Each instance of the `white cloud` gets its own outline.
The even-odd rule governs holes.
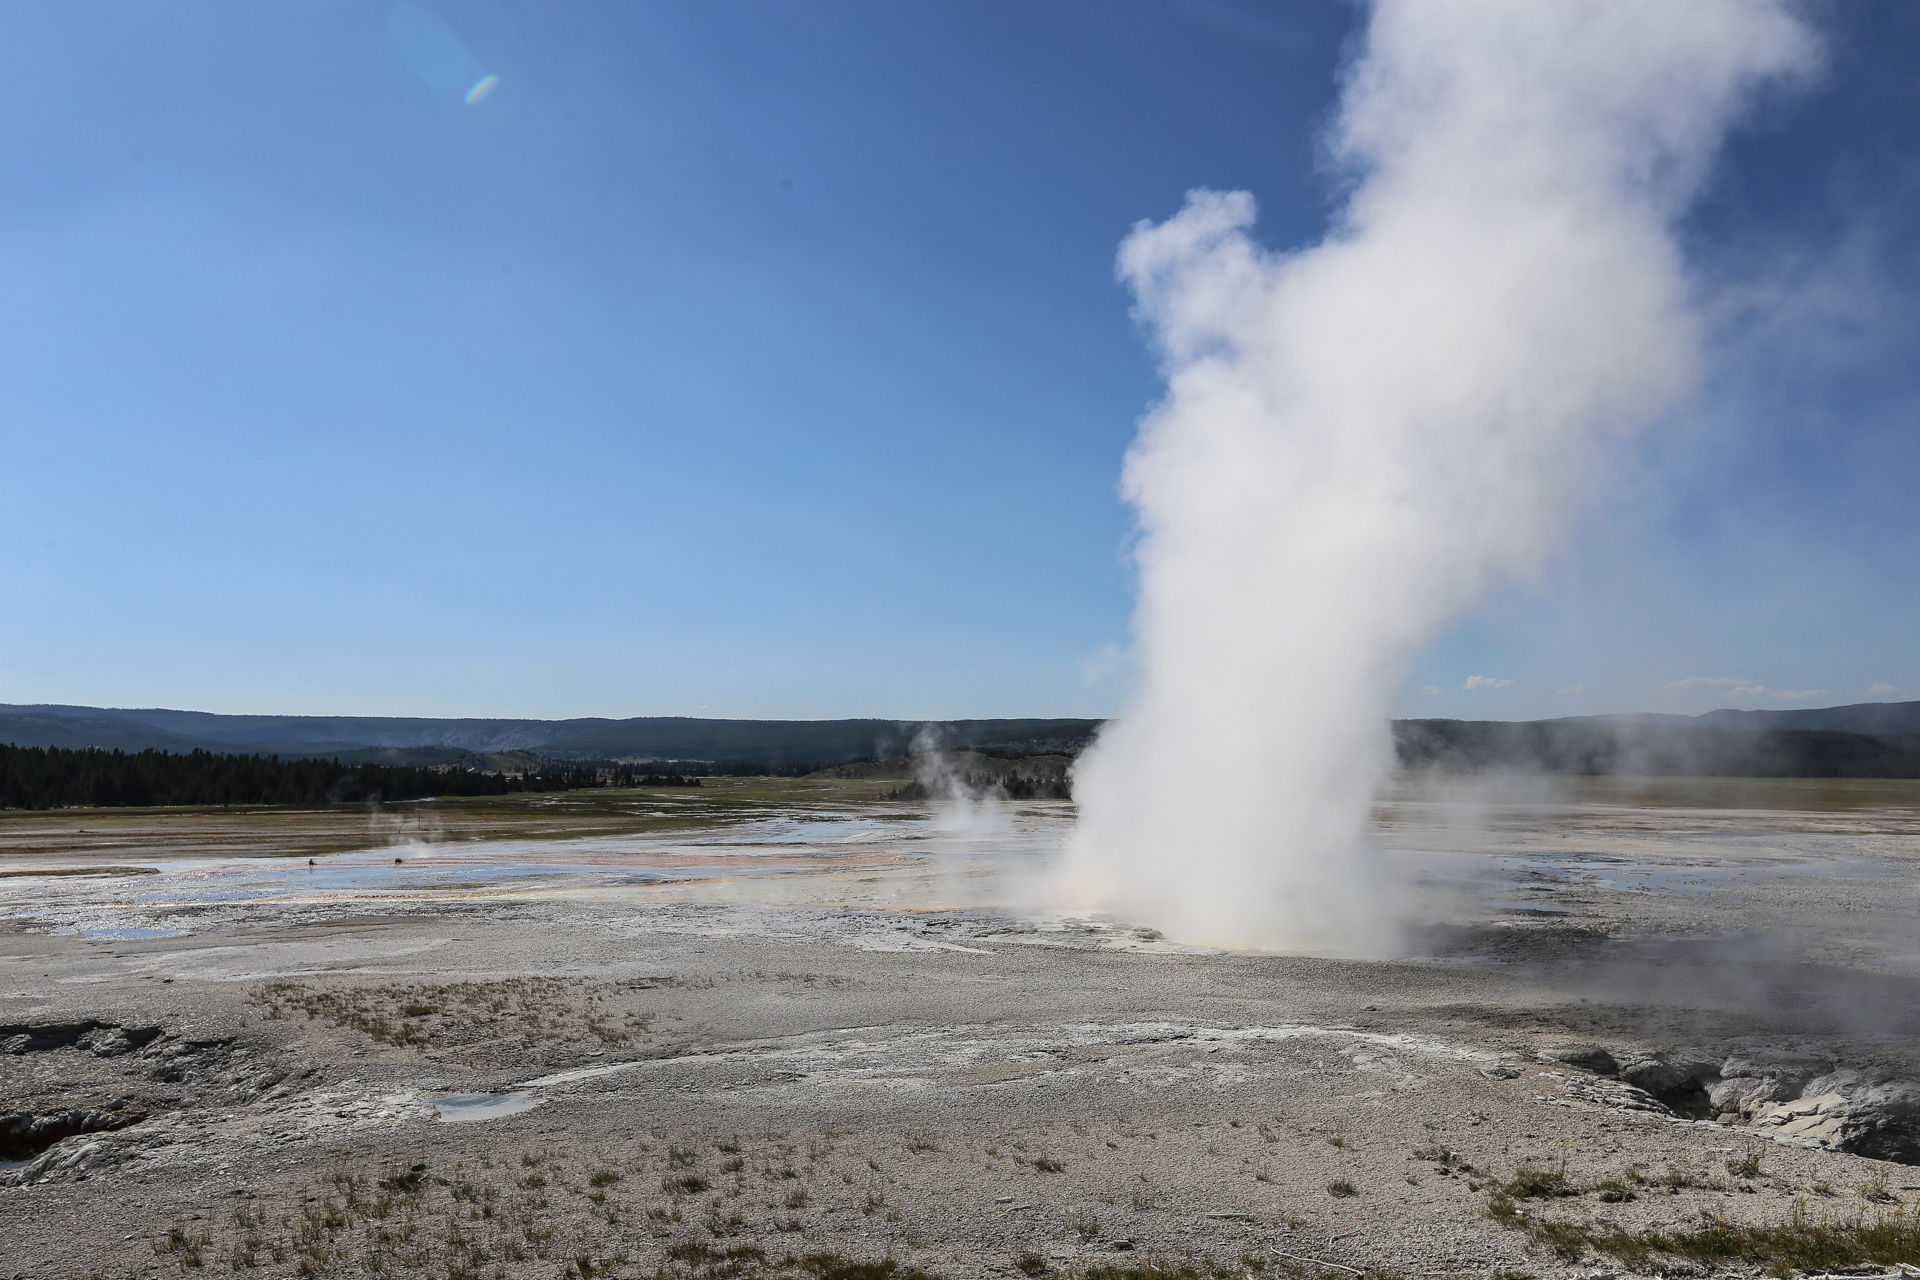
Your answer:
[[[1671,689],[1715,688],[1738,693],[1748,688],[1745,682],[1728,678],[1716,678],[1696,676],[1686,678],[1668,683],[1665,687]]]
[[[1710,689],[1719,691],[1724,698],[1761,698],[1787,700],[1799,700],[1826,695],[1831,691],[1822,688],[1799,690],[1779,690],[1737,679],[1696,676],[1667,683],[1666,689]]]
[[[1883,697],[1909,694],[1908,690],[1884,683],[1877,683],[1868,687],[1864,692],[1871,697]]]
[[[1504,688],[1512,686],[1515,682],[1510,679],[1473,675],[1468,677],[1463,686],[1466,690],[1474,690],[1486,688]]]
[[[1569,696],[1583,691],[1584,686],[1580,684],[1575,684],[1562,687],[1556,691],[1556,696]]]
[[[1441,691],[1438,686],[1428,685],[1421,688],[1418,692],[1416,696],[1423,697],[1438,695]]]

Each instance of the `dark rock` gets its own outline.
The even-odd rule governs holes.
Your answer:
[[[0,1052],[14,1055],[48,1051],[69,1046],[88,1048],[100,1056],[109,1057],[134,1050],[149,1043],[161,1034],[160,1027],[126,1028],[113,1023],[90,1019],[76,1022],[0,1025]]]
[[[83,1022],[0,1025],[0,1042],[6,1046],[5,1051],[14,1054],[46,1051],[72,1045],[82,1036],[105,1024],[88,1019]]]
[[[1542,1056],[1565,1065],[1600,1074],[1613,1074],[1618,1068],[1618,1064],[1612,1054],[1602,1046],[1592,1043],[1572,1043],[1542,1049]]]
[[[125,1128],[146,1118],[144,1113],[100,1108],[76,1108],[42,1115],[23,1112],[0,1114],[0,1159],[19,1160],[33,1156],[68,1138],[90,1133],[107,1132]]]
[[[1705,1084],[1709,1079],[1716,1084],[1720,1078],[1720,1060],[1702,1053],[1679,1052],[1633,1057],[1620,1064],[1618,1072],[1621,1079],[1656,1096],[1690,1084]]]
[[[1675,1114],[1697,1119],[1708,1119],[1719,1112],[1710,1090],[1721,1082],[1719,1059],[1700,1052],[1680,1051],[1631,1058],[1619,1066],[1619,1078],[1644,1091]]]

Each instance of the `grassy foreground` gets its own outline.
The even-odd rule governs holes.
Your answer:
[[[1720,1218],[1689,1229],[1628,1230],[1619,1226],[1530,1212],[1522,1200],[1572,1198],[1595,1190],[1611,1201],[1634,1199],[1633,1187],[1649,1185],[1640,1175],[1579,1188],[1560,1170],[1520,1166],[1511,1180],[1492,1189],[1487,1212],[1497,1223],[1526,1232],[1535,1246],[1567,1263],[1578,1262],[1590,1252],[1606,1256],[1631,1269],[1649,1270],[1671,1261],[1712,1264],[1744,1264],[1781,1278],[1797,1272],[1824,1272],[1840,1267],[1875,1264],[1891,1269],[1898,1264],[1920,1265],[1920,1217],[1899,1206],[1814,1215],[1806,1198],[1797,1199],[1792,1214],[1782,1222],[1751,1224]],[[1751,1151],[1741,1162],[1729,1161],[1729,1171],[1758,1171],[1759,1155]],[[1883,1184],[1865,1184],[1860,1191],[1869,1199],[1888,1198]]]

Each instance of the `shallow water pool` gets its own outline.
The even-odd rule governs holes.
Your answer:
[[[492,1120],[526,1112],[542,1104],[545,1100],[523,1091],[496,1094],[454,1094],[428,1099],[436,1111],[438,1119],[443,1122],[458,1123]]]

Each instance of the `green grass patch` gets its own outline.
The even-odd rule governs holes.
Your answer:
[[[1579,1195],[1581,1189],[1569,1180],[1564,1168],[1544,1169],[1522,1163],[1516,1170],[1513,1178],[1499,1188],[1499,1193],[1513,1199],[1572,1197]]]
[[[1527,1233],[1533,1244],[1566,1263],[1578,1262],[1589,1253],[1604,1255],[1633,1270],[1655,1270],[1671,1260],[1714,1265],[1743,1264],[1781,1278],[1795,1271],[1816,1272],[1869,1263],[1891,1267],[1896,1264],[1920,1265],[1920,1219],[1901,1208],[1870,1214],[1863,1210],[1851,1216],[1811,1216],[1799,1205],[1787,1220],[1769,1224],[1747,1224],[1720,1219],[1696,1228],[1634,1231],[1573,1221],[1531,1216],[1510,1197],[1496,1191],[1489,1204],[1489,1215],[1500,1223]]]

